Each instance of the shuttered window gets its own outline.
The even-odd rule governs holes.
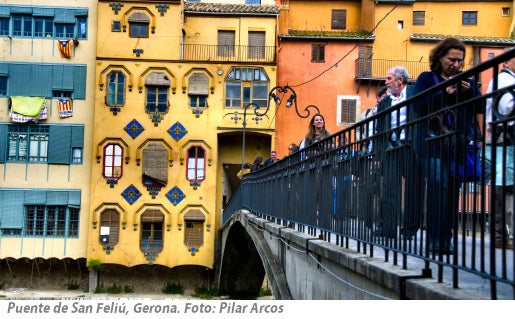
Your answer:
[[[311,62],[312,62],[316,63],[325,62],[325,44],[312,44],[312,53]]]
[[[128,21],[129,23],[130,37],[137,37],[144,38],[148,37],[148,32],[150,20],[146,14],[142,12],[136,12],[129,16]]]
[[[109,244],[110,245],[114,245],[118,243],[119,239],[119,230],[120,218],[119,214],[116,210],[112,209],[107,209],[102,212],[100,218],[100,235],[106,235],[109,237],[107,242],[100,241],[101,244],[105,245]]]
[[[197,209],[192,209],[184,215],[185,226],[184,243],[188,248],[195,248],[197,249],[203,245],[204,225],[205,217],[203,213]]]
[[[347,124],[356,123],[357,105],[357,100],[355,99],[341,99],[340,102],[340,114],[339,123],[343,123]]]
[[[248,36],[248,58],[251,59],[263,59],[265,55],[265,32],[257,31],[249,31]]]
[[[334,29],[346,29],[346,10],[332,10],[331,24],[331,28]]]
[[[235,56],[235,31],[220,30],[218,31],[217,42],[217,50],[218,56],[225,57],[231,57]]]
[[[196,72],[189,76],[188,81],[188,94],[191,95],[208,95],[209,89],[209,79],[206,74],[205,74],[201,72]]]
[[[413,14],[413,25],[417,25],[421,26],[425,25],[425,11],[414,11]]]
[[[147,145],[143,151],[143,182],[145,186],[150,187],[161,187],[167,185],[168,175],[168,153],[165,147],[160,144],[154,143]]]

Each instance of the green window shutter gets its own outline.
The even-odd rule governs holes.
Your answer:
[[[29,190],[24,190],[24,193],[23,204],[38,205],[44,205],[47,201],[47,195],[45,190],[31,189],[27,189]]]
[[[58,205],[63,206],[67,205],[69,200],[68,198],[69,193],[68,190],[48,190],[46,191],[47,197],[46,205]]]
[[[0,228],[6,229],[7,228],[16,228],[20,229],[23,227],[24,215],[24,190],[0,190]]]
[[[0,124],[0,163],[6,163],[8,139],[7,136],[8,128],[8,124]]]
[[[71,141],[71,147],[84,147],[84,125],[73,125],[71,129],[72,134]]]
[[[79,190],[69,190],[68,201],[68,205],[73,207],[80,208],[81,200],[81,191]]]
[[[87,70],[86,65],[76,65],[67,67],[71,69],[68,72],[74,76],[71,80],[73,84],[73,99],[79,99],[84,100],[86,97],[86,88],[87,74]]]
[[[48,158],[48,164],[71,164],[71,151],[72,131],[71,126],[66,125],[51,125],[49,128]]]

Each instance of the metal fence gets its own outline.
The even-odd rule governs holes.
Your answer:
[[[384,248],[386,260],[408,268],[407,257],[423,260],[427,269],[436,265],[438,282],[442,282],[444,271],[452,272],[452,287],[459,288],[460,274],[464,272],[490,284],[490,299],[497,299],[498,288],[507,286],[515,299],[515,287],[512,250],[496,247],[510,236],[504,225],[513,217],[508,214],[498,214],[499,218],[493,218],[499,210],[514,211],[513,201],[505,206],[495,205],[495,198],[513,192],[513,144],[509,140],[515,115],[496,119],[496,136],[504,135],[504,143],[494,137],[491,145],[486,145],[484,140],[486,121],[483,115],[477,116],[477,127],[484,134],[475,133],[480,171],[472,180],[464,181],[452,173],[459,171],[465,160],[459,155],[466,152],[467,144],[459,141],[463,134],[461,115],[471,111],[484,113],[487,97],[497,102],[502,94],[514,94],[514,86],[498,89],[496,80],[492,93],[471,98],[422,116],[413,116],[414,107],[438,103],[435,97],[437,92],[472,75],[479,79],[482,73],[497,76],[501,62],[515,56],[513,50],[481,64],[431,88],[385,111],[370,117],[260,171],[245,175],[223,212],[224,223],[237,210],[244,208],[259,216],[347,247],[349,240],[358,241],[357,249],[372,255],[375,247]],[[409,120],[407,124],[393,129],[387,128],[393,112],[407,106]],[[495,229],[502,225],[501,238],[494,238]]]
[[[234,45],[216,45],[194,44],[182,44],[182,60],[189,61],[200,61],[223,62],[239,62],[274,63],[276,62],[276,46],[256,46]]]

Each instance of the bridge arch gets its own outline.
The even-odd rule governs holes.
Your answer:
[[[222,230],[222,245],[221,260],[218,277],[218,288],[220,293],[233,296],[242,296],[259,295],[266,273],[273,292],[276,299],[285,300],[291,300],[292,298],[287,283],[285,274],[282,267],[278,264],[276,259],[268,246],[261,230],[247,224],[247,219],[242,216],[241,210],[233,215]]]

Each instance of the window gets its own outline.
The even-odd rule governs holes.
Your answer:
[[[56,23],[55,26],[55,31],[56,29],[55,36],[56,38],[67,39],[69,39],[74,38],[75,32],[75,24],[71,23]]]
[[[249,31],[248,36],[248,58],[251,59],[263,59],[265,56],[265,32],[257,31]]]
[[[477,25],[477,11],[463,11],[462,14],[462,24],[465,25]]]
[[[12,15],[13,31],[13,36],[28,37],[32,37],[33,33],[32,27],[32,23],[33,21],[32,16],[26,15],[22,15],[14,14],[16,15]]]
[[[311,61],[312,62],[316,63],[325,62],[325,44],[312,44],[312,48]]]
[[[397,26],[399,30],[405,29],[404,28],[404,22],[401,20],[399,20]]]
[[[217,52],[218,56],[225,57],[234,57],[235,55],[235,31],[218,30],[217,45]]]
[[[87,9],[66,7],[68,8],[52,7],[4,5],[0,5],[0,12],[2,13],[0,19],[0,36],[6,36],[11,35],[15,37],[55,38],[68,39],[74,38],[83,39],[87,39],[87,21],[88,23]]]
[[[54,97],[52,98],[71,98],[73,92],[68,90],[53,90],[52,96]]]
[[[109,179],[117,179],[121,178],[123,171],[123,149],[120,145],[116,144],[109,144],[104,147],[104,153],[103,176]]]
[[[78,228],[79,222],[78,213],[78,209],[59,205],[25,205],[24,236],[31,236],[58,237],[74,237],[78,236]]]
[[[143,183],[148,189],[152,188],[159,189],[162,187],[167,185],[168,175],[168,152],[166,148],[161,144],[156,143],[152,143],[143,148],[143,163],[142,167]]]
[[[425,11],[414,11],[413,14],[413,25],[417,25],[421,26],[425,25]]]
[[[81,190],[58,190],[54,189],[50,190],[19,188],[12,188],[10,189],[0,188],[0,230],[2,235],[17,236],[25,235],[32,236],[67,237],[78,237],[80,210]]]
[[[114,71],[107,75],[107,103],[105,103],[109,106],[124,106],[125,90],[125,77],[123,73],[119,71]]]
[[[147,98],[146,105],[146,112],[150,114],[158,113],[165,114],[168,110],[168,93],[170,85],[170,80],[166,74],[161,72],[152,72],[146,79]]]
[[[268,88],[269,80],[265,72],[262,68],[253,68],[233,67],[228,73],[226,77],[226,107],[243,107],[249,103],[254,103],[262,107],[266,107],[268,96]]]
[[[346,29],[346,10],[332,10],[331,27],[333,29],[339,29],[343,30]]]
[[[195,72],[189,76],[188,81],[188,93],[190,100],[190,107],[200,107],[204,108],[207,107],[207,100],[209,89],[209,78],[205,73],[201,72]]]
[[[9,18],[0,17],[0,36],[8,36],[9,34]]]
[[[121,32],[121,22],[118,20],[114,20],[116,21],[112,21],[112,26],[111,31],[114,32]]]
[[[184,243],[189,249],[193,248],[197,249],[203,245],[204,226],[205,218],[204,214],[198,209],[190,209],[184,216],[185,228],[184,239]]]
[[[34,19],[34,36],[39,38],[52,37],[53,35],[53,26],[54,26],[52,17],[37,17],[35,18]]]
[[[61,164],[65,165],[74,164],[81,164],[84,144],[84,125],[50,125],[28,124],[10,124],[0,123],[0,135],[3,131],[4,136],[0,136],[4,141],[8,141],[7,147],[0,147],[0,162],[16,162],[56,164]]]
[[[7,77],[5,76],[1,76],[0,74],[0,95],[7,96]]]
[[[106,245],[116,245],[119,240],[119,228],[120,218],[119,214],[116,210],[112,209],[108,209],[101,212],[100,220],[99,239],[101,244]]]
[[[142,214],[141,219],[141,237],[140,246],[141,250],[150,255],[154,252],[160,252],[163,247],[163,237],[164,215],[159,210],[153,209],[148,209]]]
[[[46,234],[46,236],[50,236],[63,237],[66,233],[66,206],[47,206]]]
[[[511,15],[510,8],[508,7],[503,7],[502,10],[502,16],[505,17],[509,17]]]
[[[76,37],[79,39],[87,39],[87,16],[80,16],[78,17],[77,18],[77,30]]]
[[[48,156],[48,126],[35,126],[13,125],[9,127],[9,132],[8,161],[17,162],[47,162]]]
[[[195,146],[190,148],[189,148],[187,152],[188,156],[187,161],[187,178],[189,181],[196,182],[201,181],[205,179],[205,162],[206,164],[205,155],[205,150],[201,147]]]
[[[352,124],[356,123],[357,119],[357,114],[359,114],[360,106],[360,96],[338,96],[337,105],[338,109],[337,110],[337,119],[338,125],[345,125]]]
[[[261,4],[261,0],[245,0],[245,4],[250,4],[259,5]]]
[[[82,164],[83,162],[83,149],[80,147],[72,147],[72,164]]]
[[[149,32],[148,34],[150,20],[146,14],[142,12],[135,12],[129,16],[128,21],[129,23],[130,37],[141,38],[146,38],[149,36]]]

